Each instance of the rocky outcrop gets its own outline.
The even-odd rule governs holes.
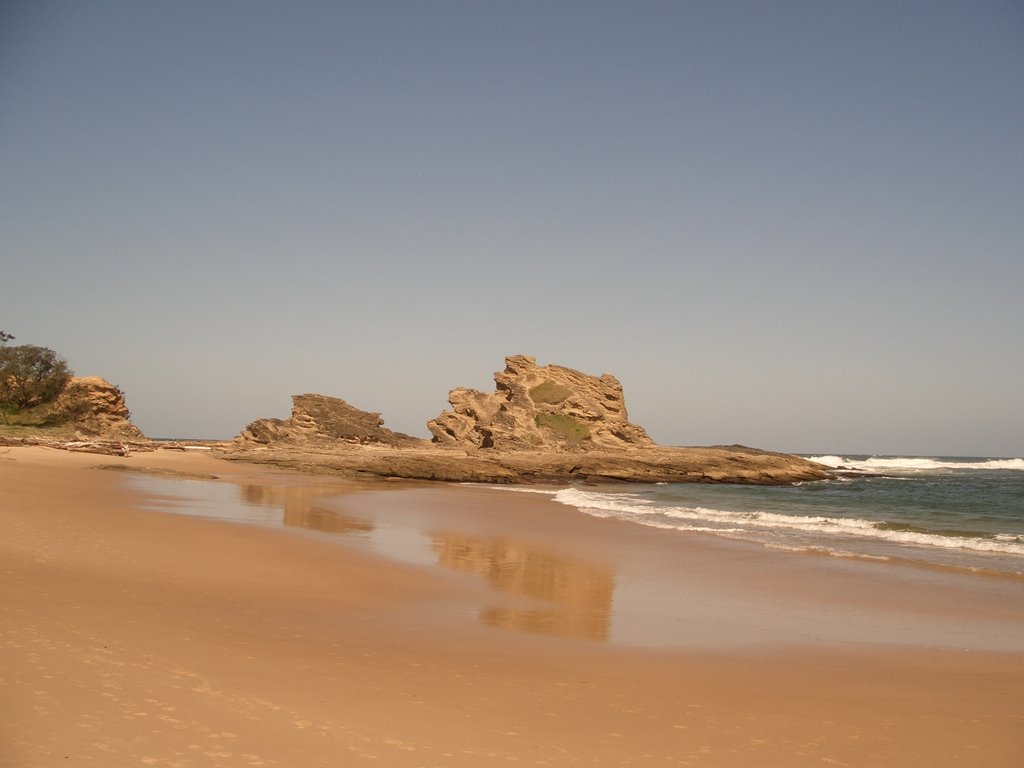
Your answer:
[[[442,413],[427,424],[436,444],[469,448],[502,450],[555,450],[559,451],[612,450],[653,446],[653,442],[642,428],[629,422],[621,384],[615,377],[607,373],[597,377],[557,365],[537,366],[535,359],[526,355],[507,356],[505,370],[494,374],[496,392],[489,394],[472,389],[458,388],[449,393],[450,410]]]
[[[737,446],[705,448],[660,447],[654,444],[643,429],[629,421],[619,380],[608,374],[597,377],[557,365],[538,366],[533,358],[520,355],[507,358],[505,370],[495,374],[496,390],[492,395],[469,389],[453,389],[448,398],[452,408],[427,424],[435,439],[431,442],[385,429],[379,414],[360,411],[339,399],[316,395],[296,395],[290,420],[264,419],[249,424],[224,458],[301,470],[376,477],[482,483],[675,482],[786,484],[828,477],[825,467],[793,456]]]
[[[352,406],[342,399],[315,394],[294,395],[291,416],[288,420],[274,419],[260,419],[249,424],[236,441],[243,446],[247,443],[264,445],[282,443],[297,445],[309,444],[320,445],[335,443],[400,447],[409,447],[425,443],[426,441],[384,428],[380,413],[366,412]]]
[[[68,422],[72,423],[77,431],[86,436],[95,436],[107,439],[136,441],[146,439],[142,432],[132,423],[122,390],[100,376],[75,377],[70,380],[54,404],[54,411]]]
[[[560,451],[463,449],[438,446],[422,440],[420,445],[402,448],[377,445],[320,444],[279,442],[258,446],[252,443],[236,446],[242,449],[224,453],[224,458],[297,470],[335,473],[345,476],[501,484],[544,484],[630,482],[653,483],[722,483],[776,485],[823,479],[830,476],[826,468],[795,456],[738,447],[653,447],[608,451]]]

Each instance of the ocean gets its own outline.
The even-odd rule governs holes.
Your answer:
[[[805,457],[838,470],[835,479],[778,487],[689,484],[578,486],[549,491],[554,500],[596,517],[611,517],[654,528],[752,541],[771,548],[844,557],[909,561],[919,564],[1024,575],[1024,458],[915,457],[818,455]]]

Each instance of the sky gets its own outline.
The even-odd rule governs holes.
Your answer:
[[[316,391],[383,414],[387,427],[423,437],[455,386],[493,391],[493,374],[511,353],[621,379],[631,419],[664,445],[740,444],[794,452],[1022,456],[1024,447],[1024,5],[1017,0],[661,2],[353,2],[4,0],[0,9],[0,326],[23,342],[57,349],[79,375],[101,375],[124,388],[136,425],[152,437],[230,438],[255,418],[288,416],[291,395]]]

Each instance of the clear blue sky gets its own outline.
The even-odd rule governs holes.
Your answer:
[[[1023,455],[1024,430],[1024,4],[1016,0],[829,2],[57,2],[0,3],[0,329],[62,353],[78,373],[102,375],[125,388],[137,424],[151,436],[231,437],[255,417],[287,416],[292,393],[320,392],[384,414],[387,427],[422,435],[455,385],[489,390],[506,354],[523,353],[593,373],[612,372],[623,382],[632,419],[668,444],[742,443],[790,451]]]

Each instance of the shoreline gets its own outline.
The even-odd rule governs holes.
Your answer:
[[[1024,654],[870,644],[836,647],[812,637],[808,642],[740,648],[640,647],[500,627],[502,618],[539,609],[536,595],[497,590],[479,571],[396,562],[355,541],[350,547],[293,526],[291,532],[145,510],[153,500],[127,486],[120,473],[95,471],[95,464],[126,463],[228,479],[240,487],[280,489],[318,483],[343,494],[352,488],[393,489],[391,482],[359,483],[314,475],[306,478],[204,456],[159,451],[129,460],[14,447],[0,456],[2,555],[4,723],[0,728],[0,765],[39,766],[93,761],[175,766],[387,764],[474,766],[512,759],[541,764],[682,764],[713,766],[850,764],[1015,765],[1024,755]],[[629,533],[621,525],[581,525],[581,514],[504,490],[431,487],[388,493],[342,495],[330,500],[320,522],[398,513],[406,502],[431,517],[436,535],[448,534],[448,552],[464,549],[494,556],[477,540],[527,543],[521,562],[537,562],[537,546],[592,567],[589,580],[541,569],[542,577],[572,591],[598,580],[613,549],[612,578],[621,578],[644,551],[656,572],[688,576],[745,598],[750,609],[774,594],[782,600],[822,596],[820,582],[807,583],[804,572],[765,573],[765,559],[741,548],[687,547],[689,562],[677,563],[664,551],[653,557],[649,535]],[[916,614],[966,622],[1016,620],[1012,606],[972,601],[956,591],[933,596]],[[825,604],[856,618],[863,607],[883,598],[898,609],[907,594],[875,594],[883,584],[858,565],[857,579],[837,578]],[[458,532],[452,528],[453,498],[470,509],[475,530]],[[530,575],[506,565],[495,572],[531,584]],[[576,610],[566,626],[584,626]]]
[[[629,647],[736,648],[809,642],[847,647],[865,644],[1024,652],[1024,579],[1015,573],[977,570],[907,559],[846,556],[813,550],[791,550],[699,532],[666,531],[612,518],[595,517],[553,500],[546,492],[497,486],[377,481],[360,486],[358,496],[335,486],[297,478],[303,491],[248,485],[235,494],[230,482],[187,493],[170,478],[128,477],[131,488],[167,498],[146,508],[280,528],[300,529],[397,563],[422,567],[434,574],[447,569],[490,585],[492,601],[504,591],[539,603],[528,610],[503,609],[503,624],[546,634],[581,635]],[[736,619],[737,614],[748,613],[755,596],[760,614],[766,605],[776,605],[787,621]],[[570,626],[558,629],[559,618],[600,613],[603,631]],[[739,561],[739,574],[757,571],[759,583],[742,583],[730,570]],[[671,629],[689,620],[688,637],[674,638]],[[815,593],[796,598],[805,580],[817,583]],[[685,558],[686,564],[667,564],[671,558]],[[960,626],[965,614],[978,622]]]
[[[1024,580],[1012,574],[970,572],[907,561],[880,561],[771,549],[760,543],[652,528],[613,518],[595,518],[545,497],[501,488],[413,488],[399,494],[368,494],[338,501],[347,514],[362,514],[364,521],[383,520],[405,534],[400,550],[384,542],[370,549],[395,561],[426,563],[429,569],[456,571],[488,584],[494,592],[544,599],[549,620],[580,618],[600,611],[609,630],[601,640],[626,648],[644,647],[687,650],[830,647],[834,648],[935,647],[962,650],[1024,653]],[[517,629],[552,634],[579,634],[579,630],[525,626]],[[410,556],[408,549],[412,533],[419,548]],[[505,623],[515,628],[515,614],[506,612]]]

